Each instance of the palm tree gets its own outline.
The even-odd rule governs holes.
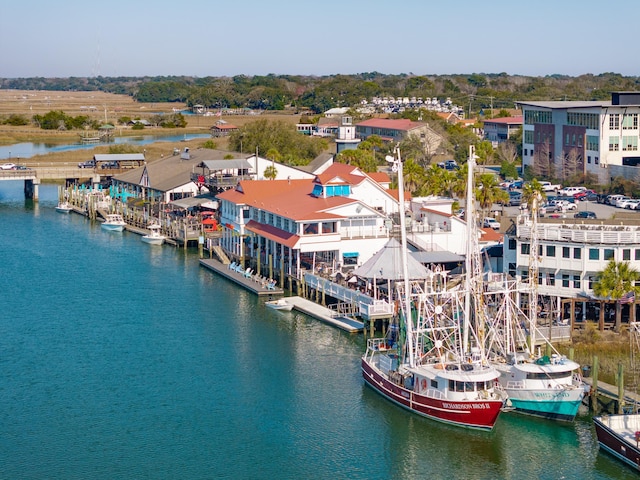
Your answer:
[[[490,211],[492,205],[497,202],[502,201],[508,201],[508,193],[500,188],[497,179],[495,175],[490,173],[486,173],[481,175],[477,178],[476,185],[476,198],[480,205],[481,210],[486,214]]]
[[[640,273],[630,266],[629,262],[617,262],[612,258],[603,271],[599,273],[593,287],[594,294],[598,297],[603,299],[608,298],[616,302],[616,307],[615,330],[618,332],[621,324],[621,314],[622,306],[620,300],[627,294],[633,292],[634,296],[640,292],[640,288],[635,286],[640,279]]]
[[[403,172],[403,178],[405,189],[413,193],[417,191],[421,187],[424,182],[424,175],[423,170],[418,163],[411,159],[404,161]]]
[[[537,208],[541,205],[542,200],[546,199],[546,194],[541,184],[537,179],[533,179],[532,181],[524,185],[523,184],[522,203],[526,203],[531,208],[532,216],[537,215]]]
[[[266,167],[263,174],[265,178],[272,180],[276,178],[277,176],[277,170],[275,166],[271,165]]]

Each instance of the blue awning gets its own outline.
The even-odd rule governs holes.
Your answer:
[[[355,258],[359,257],[359,253],[357,252],[346,252],[341,255],[345,258]]]

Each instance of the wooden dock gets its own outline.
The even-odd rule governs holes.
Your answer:
[[[274,289],[268,289],[264,283],[260,281],[256,281],[253,277],[247,277],[243,274],[230,269],[228,265],[224,264],[218,260],[213,258],[211,259],[200,259],[199,261],[201,265],[208,269],[213,271],[218,274],[252,292],[260,296],[280,296],[284,295],[284,290],[276,286]]]
[[[336,311],[322,306],[316,303],[298,296],[286,297],[286,301],[294,305],[294,309],[304,313],[323,322],[341,329],[348,332],[353,333],[359,332],[363,330],[364,326],[363,322],[346,316],[337,315]]]

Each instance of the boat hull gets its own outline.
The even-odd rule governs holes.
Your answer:
[[[104,223],[101,225],[102,229],[109,231],[121,232],[124,230],[124,226],[122,225],[108,224]]]
[[[293,308],[293,304],[288,303],[285,301],[273,301],[271,302],[265,302],[265,305],[269,308],[274,310],[287,311],[291,311]]]
[[[55,208],[58,213],[69,213],[73,210],[72,209],[71,207],[67,207],[61,206]]]
[[[141,239],[143,242],[152,245],[161,245],[165,242],[165,238],[163,237],[143,236]]]
[[[617,458],[636,470],[640,472],[640,450],[638,443],[635,439],[635,435],[640,431],[636,430],[640,422],[640,414],[634,414],[630,415],[614,415],[607,417],[594,417],[594,424],[599,445],[603,450]],[[615,424],[623,425],[629,423],[624,420],[630,420],[633,424],[632,428],[617,428]]]
[[[494,425],[503,406],[503,401],[494,399],[479,401],[463,401],[431,398],[414,392],[390,381],[363,358],[361,366],[365,383],[389,400],[406,409],[419,415],[441,422],[463,427],[484,430],[491,430]]]
[[[536,391],[529,391],[523,392],[510,390],[506,389],[509,401],[516,412],[554,420],[567,421],[573,421],[581,404],[583,395],[572,392],[566,392],[574,398],[553,398],[543,399],[535,398],[536,395],[550,395],[546,392]]]

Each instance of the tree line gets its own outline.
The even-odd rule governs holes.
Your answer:
[[[161,76],[155,77],[132,77],[6,78],[0,79],[0,89],[71,91],[99,91],[129,95],[141,102],[183,102],[190,106],[203,105],[209,108],[247,108],[267,110],[283,110],[288,108],[319,113],[331,108],[357,105],[364,99],[383,96],[450,99],[454,103],[463,107],[472,115],[489,108],[510,109],[517,100],[605,100],[610,98],[611,91],[638,90],[640,77],[627,77],[616,73],[586,74],[580,76],[550,75],[539,77],[512,75],[505,73],[479,73],[446,75],[384,74],[377,72],[319,76],[287,75],[239,75],[228,77]]]

